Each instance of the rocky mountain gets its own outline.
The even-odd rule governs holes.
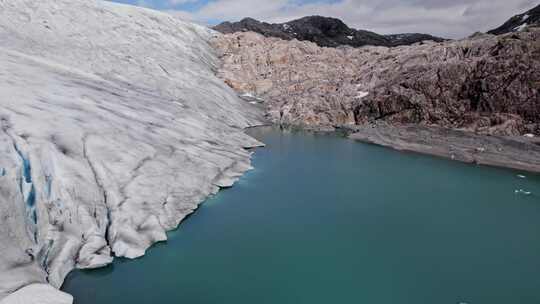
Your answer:
[[[331,129],[337,126],[351,126],[382,121],[393,125],[406,124],[429,125],[465,130],[486,135],[521,135],[531,133],[540,134],[540,30],[532,30],[497,36],[485,34],[462,40],[400,47],[322,48],[311,42],[294,40],[290,41],[264,36],[253,32],[241,32],[218,37],[214,42],[223,62],[219,75],[233,88],[243,94],[247,93],[264,101],[269,118],[276,123],[322,129]]]
[[[522,14],[516,15],[511,18],[501,26],[488,32],[488,33],[498,35],[513,32],[523,31],[529,27],[534,26],[540,26],[540,4],[534,8]]]
[[[242,173],[250,168],[250,153],[245,148],[261,144],[243,133],[243,128],[260,123],[259,111],[243,101],[214,74],[220,62],[208,42],[214,32],[194,24],[182,22],[165,13],[102,1],[70,0],[2,0],[0,4],[0,196],[0,297],[1,303],[72,303],[71,297],[56,290],[72,269],[101,267],[111,262],[114,256],[131,258],[140,257],[153,243],[167,239],[166,231],[173,229],[209,195],[232,184]]]
[[[369,45],[376,46],[385,46],[390,47],[404,45],[409,45],[427,40],[441,42],[445,39],[425,34],[409,33],[410,34],[381,35],[373,32],[361,30],[357,30],[350,28],[339,19],[319,16],[310,16],[288,22],[279,24],[272,24],[261,22],[251,18],[246,18],[238,22],[224,22],[214,27],[214,29],[222,33],[227,34],[250,31],[261,34],[266,37],[275,37],[286,40],[290,40],[295,39],[303,41],[311,41],[322,47],[335,47],[343,45],[358,47]]]

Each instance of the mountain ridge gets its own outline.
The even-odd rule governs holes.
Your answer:
[[[261,22],[252,18],[245,18],[238,22],[224,22],[212,28],[224,34],[228,34],[237,32],[252,31],[263,35],[266,37],[274,37],[286,40],[291,40],[296,39],[302,41],[311,41],[322,47],[335,47],[348,45],[354,47],[360,47],[368,45],[392,47],[404,45],[409,45],[427,40],[437,42],[444,42],[446,39],[427,34],[415,33],[409,33],[386,35],[382,35],[370,31],[353,29],[346,25],[342,20],[336,18],[313,15],[283,23],[271,23]]]
[[[535,7],[531,9],[524,13],[516,15],[512,17],[500,26],[487,32],[490,34],[498,35],[525,30],[529,27],[534,26],[540,26],[540,4]]]

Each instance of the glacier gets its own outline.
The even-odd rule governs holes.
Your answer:
[[[245,128],[261,124],[263,117],[259,109],[242,100],[215,75],[219,62],[208,42],[216,33],[204,27],[183,21],[165,13],[127,5],[94,0],[0,0],[0,148],[0,303],[50,303],[72,303],[72,297],[57,290],[71,270],[101,267],[112,262],[113,257],[140,258],[153,243],[166,240],[166,231],[172,230],[206,198],[224,187],[230,187],[250,166],[250,148],[263,144],[243,133]]]

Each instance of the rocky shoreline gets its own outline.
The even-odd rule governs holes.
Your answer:
[[[413,152],[441,157],[472,164],[483,165],[521,170],[529,172],[540,173],[540,139],[514,136],[490,136],[480,135],[460,130],[455,130],[433,126],[406,125],[396,126],[385,124],[352,126],[345,129],[351,139],[391,148],[400,151]]]
[[[469,131],[445,128],[437,126],[430,126],[410,124],[394,125],[384,122],[367,123],[360,125],[319,126],[275,124],[270,121],[246,129],[262,127],[275,126],[285,130],[321,133],[337,133],[354,140],[369,144],[381,146],[399,151],[423,154],[472,164],[519,170],[535,173],[540,173],[540,137],[536,137],[531,134],[524,136],[504,136],[477,134]],[[253,97],[240,96],[244,101],[252,103],[256,101]],[[257,101],[257,106],[262,107],[261,103]]]
[[[264,107],[267,119],[279,126],[326,132],[338,129],[345,130],[351,138],[400,150],[418,152],[466,162],[536,172],[540,172],[540,87],[540,28],[531,24],[516,31],[504,31],[499,35],[478,33],[460,40],[437,42],[426,41],[408,46],[391,47],[369,46],[354,48],[349,46],[331,47],[320,47],[316,40],[304,41],[275,38],[271,35],[240,31],[214,37],[212,42],[222,63],[217,75],[222,79],[249,103]],[[530,15],[525,13],[520,19]]]
[[[254,127],[273,126],[290,131],[309,132],[325,134],[335,133],[353,140],[396,150],[402,152],[408,152],[429,155],[470,164],[518,170],[533,173],[540,173],[540,137],[482,135],[463,130],[449,129],[436,126],[426,126],[410,124],[402,125],[393,125],[383,122],[369,124],[357,125],[344,125],[332,127],[326,126],[319,127],[276,124],[267,124]]]

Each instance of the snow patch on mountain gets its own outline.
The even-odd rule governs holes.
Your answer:
[[[526,23],[525,23],[521,24],[521,25],[514,28],[515,31],[523,31],[527,28],[528,24]]]

